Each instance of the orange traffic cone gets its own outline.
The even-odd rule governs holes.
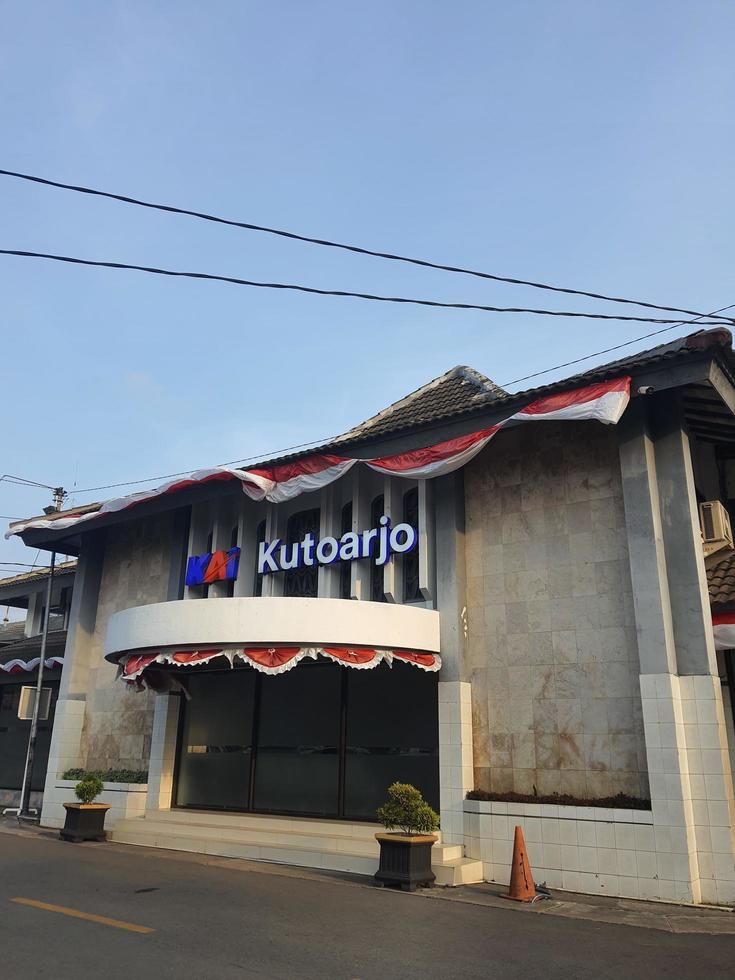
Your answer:
[[[536,888],[529,862],[522,831],[520,826],[516,826],[515,830],[510,882],[508,894],[501,897],[522,902],[532,902],[536,896]]]

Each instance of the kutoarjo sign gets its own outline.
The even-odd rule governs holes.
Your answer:
[[[417,529],[406,523],[399,523],[391,528],[390,519],[385,515],[380,518],[378,527],[367,530],[346,532],[338,539],[332,536],[327,536],[317,539],[314,534],[308,532],[300,542],[285,545],[281,539],[259,543],[258,562],[258,574],[268,574],[297,568],[331,564],[339,560],[350,561],[373,556],[377,565],[385,565],[393,554],[406,554],[416,547],[418,539]]]

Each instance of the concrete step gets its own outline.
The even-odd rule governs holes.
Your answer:
[[[296,833],[307,835],[339,836],[374,841],[376,833],[381,830],[379,823],[292,817],[256,814],[220,813],[216,811],[175,809],[145,812],[143,819],[159,823],[164,822],[188,827],[199,826],[219,830],[261,830],[265,832]]]
[[[118,821],[111,832],[111,839],[120,843],[194,852],[212,855],[371,875],[378,869],[379,847],[374,835],[379,829],[377,824],[246,814],[221,813],[173,809],[147,812],[144,816]],[[432,866],[439,885],[453,886],[482,880],[482,863],[464,858],[463,846],[443,844],[439,840],[432,850]]]
[[[289,846],[307,850],[337,853],[349,853],[378,857],[379,846],[375,838],[369,839],[336,833],[331,835],[325,832],[308,834],[283,828],[277,830],[241,827],[224,827],[216,825],[198,824],[187,825],[179,822],[153,821],[136,818],[132,820],[119,821],[112,830],[112,840],[123,842],[123,836],[133,834],[176,842],[180,839],[193,839],[214,845],[220,842],[226,842],[257,846]]]
[[[133,825],[143,820],[122,821],[126,826],[116,825],[113,834],[113,841],[120,843],[186,851],[219,856],[347,872],[372,876],[378,868],[378,854],[372,856],[356,853],[310,849],[281,841],[277,846],[272,843],[257,843],[225,838],[209,839],[205,836],[178,834],[173,835],[156,828],[145,828]]]
[[[466,884],[478,883],[484,880],[482,861],[461,857],[441,863],[432,863],[432,869],[436,877],[436,884],[441,886],[454,887]]]

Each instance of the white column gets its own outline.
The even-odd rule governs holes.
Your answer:
[[[61,800],[68,800],[68,791],[62,790],[57,792],[56,784],[67,769],[79,767],[80,763],[79,753],[86,705],[86,700],[70,699],[59,699],[55,705],[54,722],[49,752],[41,816],[41,825],[51,827],[62,827],[65,821],[65,813]]]
[[[384,480],[384,511],[394,525],[402,521],[402,496],[403,488],[401,480],[387,475]],[[390,602],[401,603],[403,596],[403,586],[402,563],[393,556],[384,567],[384,578],[383,587],[386,601]]]
[[[178,723],[180,707],[180,695],[156,695],[155,702],[149,768],[146,810],[170,809],[172,803],[173,781]]]
[[[340,508],[337,503],[338,497],[336,485],[332,484],[323,488],[320,493],[320,516],[319,539],[330,536],[340,539]],[[330,566],[318,565],[318,597],[323,598],[340,598],[340,583],[341,563],[337,562]]]
[[[38,592],[33,594],[29,597],[28,604],[27,613],[24,626],[24,635],[28,637],[37,635],[42,632],[42,614],[45,592]]]
[[[436,571],[434,550],[435,532],[434,486],[432,480],[422,480],[418,482],[419,548],[419,586],[422,598],[427,602],[436,603]]]
[[[50,826],[61,826],[64,821],[64,811],[55,793],[56,783],[66,769],[83,766],[86,761],[82,756],[82,737],[90,670],[96,662],[97,652],[93,643],[104,554],[104,532],[92,532],[87,535],[77,567],[58,698],[55,708],[54,721],[45,781],[41,823]]]
[[[440,814],[443,843],[462,844],[464,840],[463,802],[467,792],[473,788],[474,781],[473,766],[471,687],[469,682],[454,681],[438,681],[439,713]]]

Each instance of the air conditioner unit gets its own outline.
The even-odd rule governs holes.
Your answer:
[[[717,562],[725,557],[725,548],[732,552],[734,548],[731,524],[729,514],[721,502],[717,501],[702,502],[699,506],[701,531],[702,535],[705,563],[709,565],[713,564],[712,557],[716,556]]]
[[[35,686],[22,686],[18,710],[18,718],[21,720],[32,720],[36,698],[37,690]],[[51,694],[52,688],[43,687],[41,693],[38,720],[43,721],[48,720],[49,715]]]

